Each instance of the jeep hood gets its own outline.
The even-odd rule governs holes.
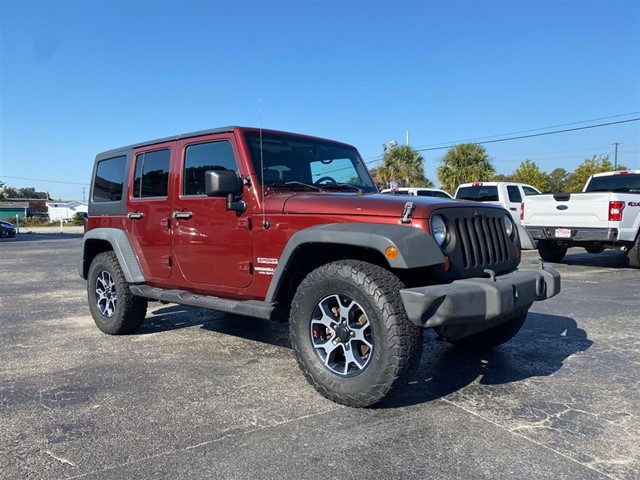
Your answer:
[[[397,196],[378,194],[370,194],[358,195],[354,193],[315,192],[311,193],[277,193],[266,198],[266,210],[271,213],[314,215],[312,214],[333,215],[357,215],[401,218],[406,202],[414,202],[415,208],[412,218],[429,218],[433,210],[444,207],[452,207],[469,206],[468,202],[463,203],[451,200],[432,197]]]

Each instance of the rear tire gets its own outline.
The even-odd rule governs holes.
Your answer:
[[[101,253],[94,258],[89,269],[87,281],[88,300],[92,316],[97,326],[102,332],[113,335],[118,335],[130,333],[136,330],[143,322],[146,314],[147,302],[145,298],[133,295],[130,291],[128,284],[114,252],[110,251]]]
[[[627,252],[628,265],[633,268],[640,268],[640,234],[636,239],[634,246],[630,249]]]
[[[395,275],[379,266],[355,260],[346,260],[326,264],[313,271],[301,282],[293,299],[290,320],[290,333],[291,343],[299,366],[308,381],[320,394],[337,403],[353,407],[365,407],[376,403],[414,374],[421,358],[423,329],[409,322],[399,292],[403,285]]]
[[[451,344],[456,347],[469,350],[485,350],[492,349],[508,341],[516,335],[520,330],[525,322],[530,305],[514,311],[511,316],[507,321],[487,330],[456,340],[446,340]]]
[[[559,262],[563,259],[566,254],[567,250],[567,245],[558,244],[554,241],[542,240],[538,240],[538,251],[541,258],[546,261],[555,263]]]
[[[595,254],[604,252],[604,247],[602,246],[587,246],[583,248],[589,253]]]

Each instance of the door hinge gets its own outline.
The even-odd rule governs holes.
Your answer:
[[[240,218],[237,220],[237,224],[238,228],[246,229],[251,230],[251,219],[249,218]]]

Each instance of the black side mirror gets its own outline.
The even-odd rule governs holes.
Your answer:
[[[218,197],[224,197],[230,195],[238,196],[242,191],[242,181],[238,175],[234,171],[226,170],[210,170],[205,172],[205,191],[207,196]]]
[[[207,196],[216,197],[227,197],[227,210],[234,210],[240,214],[246,211],[246,203],[242,200],[236,201],[242,195],[243,183],[241,178],[234,171],[226,170],[210,170],[205,172],[205,191]]]

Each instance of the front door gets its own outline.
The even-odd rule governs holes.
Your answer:
[[[171,217],[169,178],[171,151],[175,146],[175,141],[134,150],[133,159],[134,163],[132,185],[128,200],[127,217],[127,227],[133,247],[138,257],[146,279],[169,277],[171,273],[170,252],[171,244],[170,215]]]
[[[239,216],[236,211],[231,211],[226,208],[227,199],[210,197],[205,194],[205,172],[209,170],[223,169],[238,172],[236,157],[237,152],[232,134],[206,136],[178,141],[178,150],[180,157],[179,194],[175,196],[172,212],[173,232],[173,253],[178,266],[187,281],[194,284],[214,285],[239,288],[248,286],[252,279],[250,267],[251,251],[251,234],[248,211]]]

